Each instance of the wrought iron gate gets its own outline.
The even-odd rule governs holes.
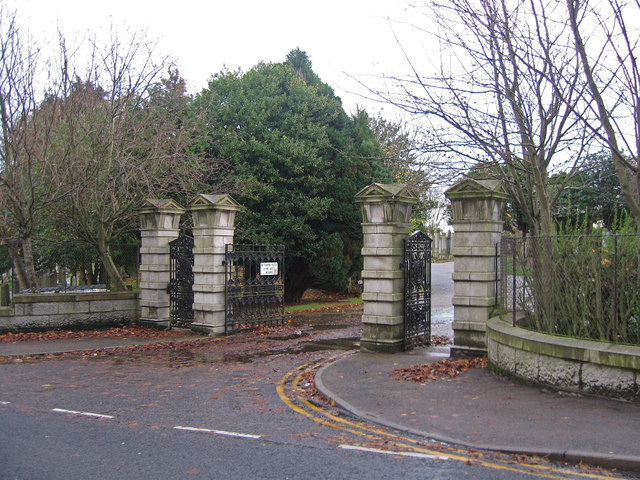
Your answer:
[[[432,240],[421,231],[417,231],[405,239],[404,248],[404,350],[410,350],[417,346],[431,345],[431,248]]]
[[[170,281],[168,287],[168,291],[170,298],[170,318],[171,326],[183,327],[188,326],[192,323],[194,318],[193,309],[193,301],[194,297],[192,289],[194,281],[193,268],[194,260],[193,251],[194,241],[193,237],[187,236],[183,236],[169,243],[170,249]]]
[[[280,245],[226,245],[225,254],[225,283],[226,299],[225,330],[227,334],[245,330],[255,329],[264,326],[276,326],[284,324],[284,247]]]

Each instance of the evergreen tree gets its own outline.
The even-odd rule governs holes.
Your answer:
[[[289,53],[285,62],[273,64],[261,63],[246,73],[226,71],[214,76],[207,87],[195,99],[196,110],[206,115],[207,135],[201,147],[208,156],[225,159],[244,186],[238,199],[246,208],[237,218],[236,243],[253,243],[284,244],[286,251],[286,292],[288,300],[298,301],[307,288],[319,288],[343,292],[362,267],[360,255],[361,244],[360,213],[354,202],[356,192],[373,181],[389,181],[389,176],[381,161],[382,153],[363,113],[351,118],[344,112],[340,100],[329,86],[323,83],[313,71],[309,59],[305,53],[297,49]]]

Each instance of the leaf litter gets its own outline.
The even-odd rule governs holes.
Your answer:
[[[410,381],[420,383],[424,383],[440,379],[449,379],[457,377],[463,372],[472,368],[486,368],[487,364],[487,357],[479,357],[468,359],[444,359],[435,363],[410,366],[393,370],[389,375],[393,378],[400,381]]]

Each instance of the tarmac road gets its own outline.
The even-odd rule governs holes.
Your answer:
[[[543,466],[522,466],[522,459],[461,449],[362,422],[321,401],[313,387],[313,373],[333,357],[344,354],[360,331],[358,311],[341,311],[300,315],[292,319],[303,334],[280,338],[261,335],[238,335],[222,339],[151,346],[50,359],[0,362],[0,479],[223,478],[227,479],[368,478],[488,479],[585,478],[576,470],[543,462]],[[447,310],[451,264],[433,264],[434,313]],[[440,315],[442,328],[446,329],[445,315]]]
[[[322,413],[300,403],[299,391],[305,384],[292,385],[301,365],[320,363],[340,350],[308,351],[294,340],[283,341],[279,351],[272,342],[231,338],[194,348],[150,351],[142,354],[113,354],[99,357],[56,360],[0,365],[0,479],[149,478],[368,478],[490,479],[537,478],[527,472],[515,472],[507,463],[463,453],[453,447],[440,447],[431,442],[412,444],[409,450],[401,445],[415,439],[381,436],[379,427],[367,426],[329,425]],[[253,356],[244,350],[255,346]],[[342,417],[355,425],[358,419]],[[340,413],[325,407],[329,414]]]
[[[453,282],[452,278],[453,268],[453,262],[448,262],[444,263],[433,263],[431,267],[431,281],[432,285],[431,296],[432,313],[431,311],[432,331],[432,335],[439,335],[453,338],[453,331],[451,327],[453,316],[453,307],[451,304],[453,293]]]

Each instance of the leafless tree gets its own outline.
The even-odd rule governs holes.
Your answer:
[[[637,56],[640,39],[637,22],[640,15],[640,1],[605,0],[595,3],[588,0],[567,0],[566,5],[575,47],[588,88],[585,100],[591,108],[581,117],[586,128],[594,133],[602,143],[609,148],[626,203],[635,220],[636,226],[640,226],[640,67]],[[633,27],[628,22],[636,22]]]
[[[169,70],[168,78],[161,78],[169,66],[166,60],[156,60],[153,43],[148,43],[140,36],[132,35],[123,40],[114,32],[110,43],[105,45],[92,41],[88,67],[83,71],[73,67],[79,58],[69,55],[67,63],[68,90],[61,102],[62,117],[55,130],[60,144],[68,145],[71,153],[56,158],[52,180],[59,189],[70,189],[70,195],[58,205],[53,213],[60,225],[96,248],[113,289],[125,289],[125,284],[111,256],[109,243],[121,230],[131,230],[137,218],[137,212],[147,197],[188,196],[215,173],[221,162],[207,162],[191,149],[197,130],[197,113],[188,115],[189,99],[186,95],[184,82],[174,70]]]
[[[432,183],[427,170],[422,167],[421,156],[419,150],[418,132],[403,121],[390,121],[379,114],[370,118],[369,124],[375,136],[385,155],[383,161],[385,165],[392,174],[394,182],[406,184],[419,195],[426,194]]]
[[[2,224],[0,228],[1,241],[9,247],[20,288],[38,291],[33,254],[33,234],[38,222],[41,212],[65,194],[51,183],[49,157],[52,141],[51,133],[55,115],[51,114],[43,115],[39,107],[39,99],[46,95],[55,97],[58,84],[42,73],[47,71],[47,66],[41,58],[40,52],[25,36],[18,26],[16,14],[0,7],[0,218]],[[57,109],[53,100],[48,104],[52,114]],[[44,93],[39,93],[38,88],[42,88]]]
[[[579,109],[580,71],[576,57],[567,47],[570,37],[570,29],[562,8],[557,2],[544,0],[452,0],[431,5],[428,16],[436,20],[435,36],[440,46],[441,55],[434,68],[435,74],[424,75],[406,55],[414,74],[408,77],[392,77],[400,89],[394,93],[377,92],[380,96],[409,113],[423,117],[428,126],[425,130],[423,152],[436,161],[427,167],[446,171],[452,178],[476,164],[476,170],[503,179],[534,233],[549,234],[554,230],[551,213],[553,204],[562,189],[550,190],[548,179],[553,167],[570,172],[565,181],[569,181],[590,140],[577,121],[576,113]]]

